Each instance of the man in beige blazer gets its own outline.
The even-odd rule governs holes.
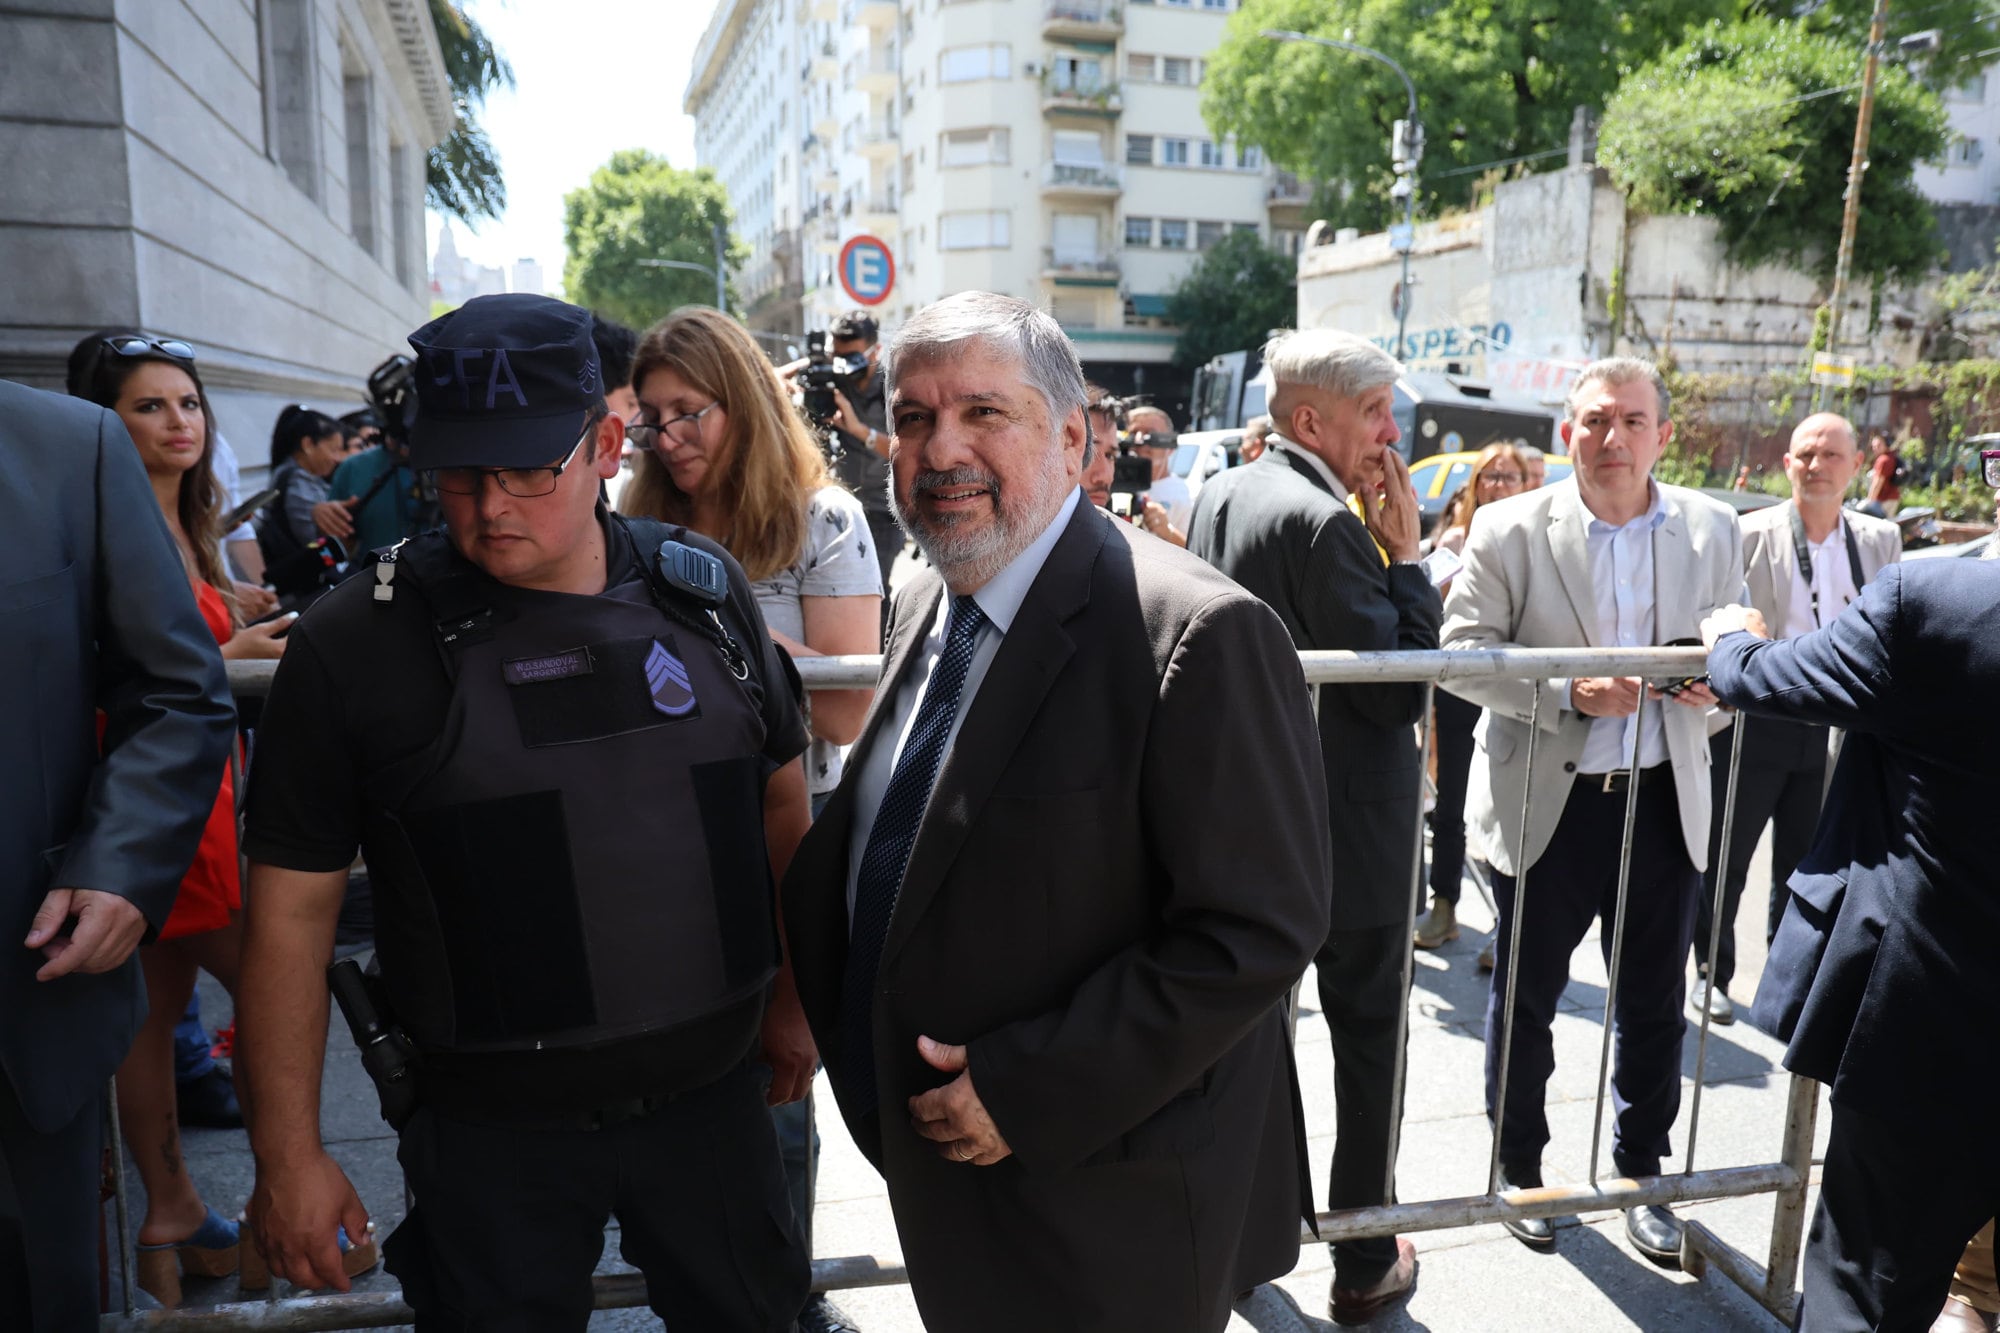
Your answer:
[[[1613,1162],[1624,1176],[1657,1175],[1679,1107],[1684,971],[1709,839],[1710,791],[1706,715],[1715,700],[1695,682],[1667,700],[1635,677],[1581,677],[1564,680],[1461,679],[1447,688],[1489,711],[1477,732],[1467,811],[1471,832],[1489,853],[1500,910],[1499,943],[1486,1024],[1487,1109],[1498,1122],[1503,1189],[1540,1186],[1540,1156],[1550,1136],[1542,1098],[1555,1064],[1550,1030],[1576,945],[1599,917],[1607,956],[1614,933],[1620,848],[1635,744],[1641,769],[1615,1023]],[[1740,540],[1731,510],[1694,492],[1654,482],[1650,469],[1672,435],[1667,386],[1650,362],[1612,357],[1585,368],[1570,396],[1561,430],[1575,466],[1576,479],[1481,507],[1445,608],[1444,648],[1646,646],[1696,638],[1700,619],[1740,594],[1743,570]],[[1628,1209],[1627,1232],[1636,1248],[1657,1263],[1677,1268],[1681,1227],[1666,1208]],[[1518,884],[1530,868],[1524,902],[1508,1086],[1501,1097],[1502,1017]],[[1555,1233],[1545,1220],[1505,1223],[1527,1245],[1552,1248]],[[1531,716],[1540,729],[1533,784],[1525,771]]]
[[[1900,531],[1894,523],[1842,508],[1842,500],[1864,462],[1852,425],[1838,414],[1822,413],[1808,417],[1795,428],[1784,463],[1794,496],[1789,502],[1745,515],[1740,522],[1749,603],[1762,613],[1775,638],[1798,637],[1834,620],[1883,567],[1901,558]],[[1772,823],[1772,850],[1766,940],[1772,939],[1788,895],[1787,880],[1812,843],[1826,781],[1828,730],[1820,725],[1767,717],[1736,723],[1745,728],[1734,828],[1726,857],[1721,844],[1729,756],[1735,732],[1726,728],[1713,736],[1711,840],[1693,940],[1699,979],[1688,1003],[1697,1017],[1705,1005],[1716,1023],[1730,1023],[1736,1014],[1727,993],[1735,972],[1735,921],[1750,862],[1766,822]],[[1712,963],[1708,955],[1717,875],[1723,878],[1722,928]]]

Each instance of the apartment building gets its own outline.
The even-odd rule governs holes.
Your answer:
[[[805,116],[805,68],[813,50],[801,0],[720,0],[698,46],[683,109],[696,120],[696,164],[713,169],[725,187],[734,216],[735,238],[749,249],[749,258],[735,276],[735,288],[750,328],[777,333],[796,332],[804,325],[801,304],[804,254],[799,231],[802,208],[800,128]]]
[[[1050,310],[1074,338],[1092,376],[1119,391],[1143,391],[1177,402],[1188,377],[1168,364],[1177,332],[1166,322],[1166,300],[1205,249],[1233,231],[1250,229],[1289,254],[1298,250],[1308,192],[1264,163],[1256,148],[1214,139],[1200,118],[1200,84],[1234,0],[789,0],[802,80],[798,196],[803,242],[801,315],[807,327],[822,327],[853,303],[840,286],[835,266],[847,240],[866,233],[887,242],[895,258],[896,284],[877,311],[889,329],[922,305],[959,290],[982,288],[1015,294]]]
[[[426,153],[455,123],[449,84],[425,0],[75,0],[62,4],[0,2],[0,139],[7,146],[0,200],[0,376],[57,387],[74,340],[101,326],[135,325],[195,344],[217,420],[253,477],[262,466],[275,413],[292,400],[345,412],[359,403],[365,374],[426,318],[429,305],[423,214]]]

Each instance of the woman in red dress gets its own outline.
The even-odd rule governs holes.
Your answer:
[[[233,771],[226,770],[199,847],[160,936],[140,954],[150,1011],[117,1077],[119,1119],[146,1190],[147,1208],[140,1230],[135,1281],[168,1308],[179,1304],[181,1272],[221,1277],[237,1270],[238,1225],[205,1204],[183,1162],[176,1112],[171,1033],[190,996],[197,967],[209,971],[234,996],[239,971],[241,890]],[[226,658],[274,658],[282,654],[289,617],[243,627],[219,547],[223,499],[211,467],[215,431],[189,346],[140,334],[112,332],[87,338],[72,355],[72,384],[120,417],[138,450],[168,528],[176,541],[201,611]]]

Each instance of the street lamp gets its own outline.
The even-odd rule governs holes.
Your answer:
[[[1414,212],[1417,168],[1421,159],[1424,137],[1418,113],[1417,95],[1411,78],[1399,63],[1380,51],[1351,42],[1291,30],[1263,29],[1260,35],[1271,40],[1308,42],[1370,58],[1392,69],[1405,85],[1407,96],[1406,118],[1394,123],[1391,146],[1392,165],[1397,177],[1390,196],[1404,205],[1404,222],[1400,235],[1392,235],[1392,247],[1402,254],[1402,274],[1396,310],[1398,323],[1397,354],[1400,360],[1406,356],[1405,333],[1411,298],[1410,258],[1414,247]]]
[[[724,254],[727,247],[721,223],[716,223],[712,230],[715,258],[713,266],[684,261],[659,259],[642,259],[635,261],[639,267],[677,269],[712,274],[715,284],[715,307],[727,315]]]

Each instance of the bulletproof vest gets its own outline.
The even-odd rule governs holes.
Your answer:
[[[780,958],[764,832],[763,688],[743,650],[748,628],[734,605],[715,605],[729,587],[714,556],[684,545],[668,548],[713,575],[709,604],[663,576],[655,553],[666,524],[611,524],[609,539],[633,541],[648,592],[637,600],[499,588],[431,533],[377,555],[375,597],[421,597],[453,692],[441,733],[432,745],[371,775],[363,847],[375,889],[377,952],[389,1005],[421,1049],[466,1053],[585,1046],[666,1030],[742,1003],[766,987]]]

